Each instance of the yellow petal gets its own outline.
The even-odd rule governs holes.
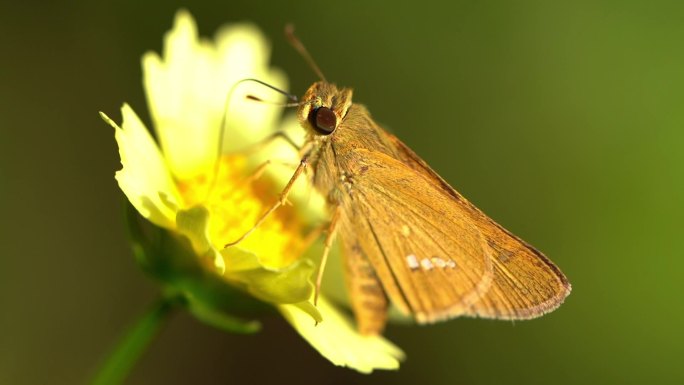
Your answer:
[[[163,157],[153,139],[139,118],[128,105],[124,103],[122,110],[123,124],[119,126],[103,113],[101,113],[102,118],[115,129],[115,136],[118,146],[123,168],[116,173],[116,178],[122,190],[139,213],[156,225],[170,229],[175,227],[175,213],[181,198],[170,176]]]
[[[205,258],[212,262],[213,265],[221,275],[225,272],[225,261],[218,251],[212,244],[209,237],[209,231],[210,211],[203,205],[197,205],[190,208],[177,211],[176,219],[176,230],[181,234],[185,235],[190,241],[195,251],[201,258]]]
[[[399,348],[380,336],[363,336],[358,333],[350,320],[340,312],[324,298],[319,298],[318,307],[324,321],[316,325],[309,315],[293,305],[280,305],[279,309],[283,315],[304,338],[325,357],[335,365],[349,367],[363,373],[369,373],[376,369],[398,369],[400,361],[404,359],[404,354]]]
[[[256,25],[244,22],[225,26],[216,33],[218,63],[217,76],[222,79],[223,87],[219,87],[216,96],[221,108],[220,115],[224,113],[227,91],[238,82],[245,79],[256,79],[283,90],[287,90],[288,84],[287,76],[279,69],[269,67],[271,49],[267,39]],[[223,147],[226,152],[242,149],[257,142],[278,128],[278,122],[283,108],[247,100],[246,95],[253,95],[268,101],[285,102],[284,96],[254,82],[242,82],[234,89],[229,104]]]
[[[211,169],[219,152],[219,135],[229,92],[237,81],[248,78],[256,78],[279,87],[286,87],[286,78],[280,71],[268,69],[268,44],[256,27],[248,24],[238,24],[222,30],[218,35],[216,45],[199,38],[195,22],[187,11],[182,10],[177,13],[173,29],[165,37],[163,59],[151,51],[143,57],[144,82],[149,107],[161,145],[173,175],[181,179],[190,178]],[[273,129],[280,109],[266,104],[246,100],[245,96],[249,93],[271,100],[278,100],[278,95],[254,83],[245,83],[234,92],[229,105],[224,141],[231,144],[232,148],[244,147],[245,142],[253,143]]]

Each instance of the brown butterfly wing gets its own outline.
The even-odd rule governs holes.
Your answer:
[[[491,260],[493,267],[493,281],[488,291],[473,307],[469,315],[489,318],[506,319],[526,319],[540,316],[557,308],[571,291],[571,285],[563,273],[542,253],[505,229],[495,222],[457,192],[437,174],[417,155],[397,138],[385,132],[385,136],[394,146],[401,162],[445,193],[451,196],[452,204],[462,208],[471,223],[478,228],[492,251]]]
[[[343,234],[342,241],[344,256],[345,280],[356,322],[359,332],[364,335],[380,334],[383,330],[387,321],[388,299],[382,285],[373,267],[363,251],[351,228],[343,228],[341,232]],[[351,224],[347,222],[342,225],[346,227]]]
[[[453,198],[442,188],[392,157],[383,153],[358,148],[349,159],[347,171],[352,177],[351,198],[346,204],[343,219],[352,230],[361,249],[370,262],[392,301],[401,309],[414,315],[419,322],[430,322],[475,312],[477,304],[489,290],[493,275],[492,251],[480,230],[472,223],[468,211],[454,202]]]

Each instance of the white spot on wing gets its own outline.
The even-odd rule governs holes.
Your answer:
[[[427,271],[433,268],[438,268],[443,270],[450,269],[455,269],[458,265],[450,258],[442,258],[438,256],[434,256],[430,258],[425,258],[421,261],[421,265],[423,269]]]
[[[446,266],[447,263],[441,258],[437,257],[433,257],[431,260],[433,264],[439,268],[443,268],[442,269]]]
[[[420,266],[418,262],[417,257],[413,254],[409,254],[411,255],[406,256],[407,263],[409,268],[413,271],[417,270],[419,267]]]

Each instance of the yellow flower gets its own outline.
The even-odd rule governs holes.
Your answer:
[[[214,42],[199,38],[194,20],[187,11],[178,11],[173,29],[165,37],[163,56],[148,52],[143,58],[144,82],[149,107],[159,147],[132,108],[125,103],[121,109],[123,121],[120,126],[102,113],[103,118],[114,128],[123,167],[116,175],[119,186],[140,215],[173,236],[184,239],[205,280],[213,282],[210,290],[225,286],[236,287],[264,302],[276,306],[292,326],[324,356],[336,365],[347,366],[366,373],[376,369],[397,369],[403,356],[402,351],[380,336],[362,336],[357,333],[352,322],[323,296],[315,308],[311,302],[313,292],[312,275],[317,268],[310,259],[302,257],[308,247],[305,236],[313,229],[320,204],[306,204],[311,191],[304,180],[295,190],[291,206],[281,207],[249,236],[235,246],[223,249],[223,245],[236,239],[254,225],[261,214],[276,201],[278,192],[292,173],[278,163],[297,163],[298,152],[287,145],[274,143],[256,155],[241,151],[278,129],[303,133],[293,117],[279,121],[280,108],[247,100],[246,95],[264,95],[268,90],[254,83],[243,82],[230,93],[231,88],[242,79],[255,78],[280,88],[287,88],[287,79],[281,71],[269,67],[269,47],[259,30],[251,24],[234,24],[220,29]],[[210,303],[194,303],[193,314],[211,323],[212,316],[206,316]],[[266,159],[278,160],[259,175],[260,164]],[[268,93],[268,100],[276,100],[277,95]],[[224,136],[220,131],[225,114]]]

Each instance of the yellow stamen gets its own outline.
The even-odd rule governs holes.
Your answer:
[[[205,205],[211,213],[210,224],[210,238],[214,246],[220,249],[227,243],[239,237],[252,227],[257,220],[277,199],[278,189],[266,177],[256,178],[252,177],[257,168],[251,169],[245,156],[232,154],[223,156],[220,160],[221,164],[215,181],[211,187],[212,177],[204,175],[178,182],[178,186],[187,207],[199,204]],[[256,254],[265,266],[276,268],[282,268],[292,263],[305,251],[306,243],[304,236],[305,223],[290,206],[280,208],[248,237],[235,246]],[[209,188],[213,189],[207,194]]]

